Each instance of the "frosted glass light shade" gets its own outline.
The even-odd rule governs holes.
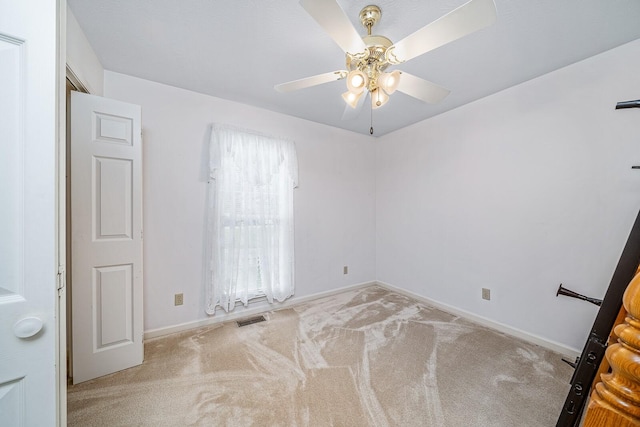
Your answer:
[[[347,80],[347,86],[350,92],[358,94],[363,92],[367,86],[368,82],[368,78],[362,71],[358,70],[354,70],[348,73]]]
[[[372,108],[376,109],[384,105],[388,102],[389,98],[389,97],[384,91],[379,89],[378,87],[371,92]]]
[[[382,88],[386,93],[390,95],[394,93],[399,85],[400,77],[401,73],[397,70],[389,73],[381,73],[377,80],[378,86]]]
[[[351,107],[355,109],[357,106],[359,100],[363,94],[365,92],[355,93],[350,91],[348,91],[344,93],[343,92],[342,96],[346,103]]]

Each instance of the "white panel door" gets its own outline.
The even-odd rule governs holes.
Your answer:
[[[56,138],[57,44],[56,25],[57,3],[49,0],[19,1],[0,0],[0,426],[56,426],[56,333],[55,308],[57,303],[56,232]]]
[[[137,365],[143,362],[143,311],[142,294],[143,284],[142,251],[142,174],[141,111],[139,106],[77,92],[71,92],[71,263],[73,382],[78,383]]]

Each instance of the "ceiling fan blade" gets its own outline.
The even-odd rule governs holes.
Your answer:
[[[405,72],[401,72],[401,74],[397,90],[422,101],[429,103],[437,103],[441,101],[449,95],[450,91],[436,84],[414,76]]]
[[[498,19],[494,0],[471,0],[454,10],[406,37],[393,45],[391,49],[398,62],[404,62],[486,27],[494,23]]]
[[[347,76],[347,71],[343,70],[334,71],[326,73],[304,78],[280,84],[274,86],[275,90],[279,92],[288,92],[326,83],[343,79]]]
[[[345,53],[348,52],[353,54],[365,51],[366,46],[362,39],[343,10],[335,0],[300,0],[300,4],[329,35],[340,47]]]
[[[355,119],[359,116],[362,111],[363,106],[365,102],[369,98],[368,94],[363,94],[359,99],[357,103],[355,109],[348,105],[346,105],[342,116],[342,120],[346,120],[346,121]]]

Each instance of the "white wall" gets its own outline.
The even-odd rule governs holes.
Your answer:
[[[103,86],[104,70],[101,64],[71,10],[67,6],[66,25],[66,38],[67,43],[66,48],[66,62],[76,76],[85,86],[90,93],[97,95],[103,95]]]
[[[297,143],[300,168],[300,186],[296,193],[297,298],[376,279],[432,300],[577,351],[581,349],[598,307],[554,294],[559,283],[587,295],[603,297],[640,204],[640,173],[629,168],[640,161],[640,141],[636,140],[639,110],[613,110],[617,101],[639,98],[635,71],[640,63],[640,41],[637,41],[375,140],[364,136],[264,110],[107,71],[105,75],[105,96],[142,105],[145,149],[145,330],[150,331],[205,320],[202,285],[207,151],[210,122],[222,122],[292,139]],[[173,307],[173,293],[185,293],[185,306]],[[481,287],[491,288],[491,301],[481,300]],[[342,275],[342,265],[349,265],[349,275]]]
[[[211,122],[224,123],[290,139],[296,142],[299,167],[299,186],[294,192],[296,260],[296,298],[375,280],[375,146],[372,138],[257,108],[108,71],[105,75],[105,96],[142,106],[144,169],[144,279],[145,330],[149,331],[204,319],[203,260],[207,182],[208,144]],[[184,293],[184,306],[173,306],[175,293]],[[343,275],[343,265],[349,265],[349,275]],[[223,318],[224,312],[219,310],[215,316]]]
[[[577,350],[581,349],[598,309],[591,304],[555,295],[559,283],[582,293],[602,299],[640,205],[640,171],[631,171],[631,165],[640,164],[640,109],[614,110],[617,101],[639,99],[638,72],[640,65],[639,40],[378,139],[376,161],[376,263],[378,280]],[[491,301],[481,300],[481,287],[491,288]]]

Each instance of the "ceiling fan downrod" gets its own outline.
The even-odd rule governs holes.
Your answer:
[[[380,20],[381,16],[381,10],[378,6],[374,5],[368,5],[362,9],[359,15],[361,23],[367,30],[367,35],[371,36],[371,31],[373,26]]]

